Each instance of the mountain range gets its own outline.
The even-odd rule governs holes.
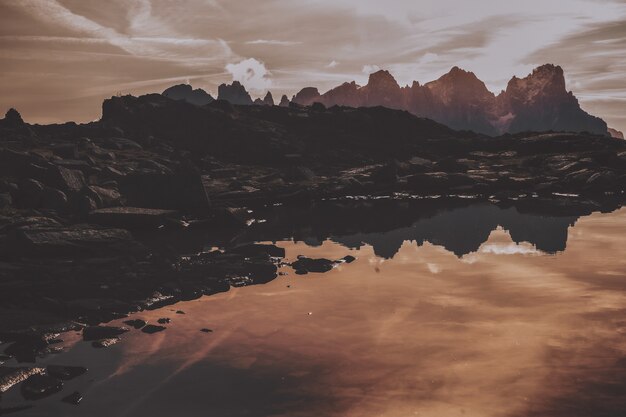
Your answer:
[[[525,78],[512,77],[504,91],[497,95],[488,90],[485,84],[474,73],[455,67],[438,79],[422,85],[415,80],[410,86],[401,87],[392,75],[386,70],[380,70],[371,74],[366,85],[361,86],[352,80],[321,94],[316,87],[305,87],[291,98],[292,105],[309,106],[319,102],[326,106],[368,107],[383,106],[388,108],[407,111],[420,117],[429,118],[457,130],[468,130],[492,136],[529,131],[560,131],[585,132],[620,137],[620,132],[608,128],[606,122],[585,112],[572,92],[567,90],[563,70],[560,66],[546,64],[535,69]],[[223,84],[218,87],[218,99],[241,105],[274,105],[273,99],[270,92],[264,99],[253,100],[240,82],[234,81],[231,85]],[[197,105],[206,105],[215,99],[201,89],[194,90],[191,86],[182,84],[168,88],[162,93],[167,97],[184,100]],[[283,95],[280,106],[290,105],[287,97]]]

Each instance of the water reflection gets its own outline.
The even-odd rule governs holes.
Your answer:
[[[326,202],[298,209],[278,207],[264,214],[266,222],[254,225],[245,235],[241,236],[240,240],[281,240],[290,237],[316,247],[328,238],[355,250],[364,245],[372,246],[376,255],[385,258],[393,258],[405,241],[413,241],[422,246],[426,242],[442,246],[459,257],[476,251],[488,238],[491,232],[499,227],[507,230],[515,243],[528,242],[545,253],[554,253],[565,250],[569,227],[574,225],[578,218],[601,208],[589,203],[577,203],[565,201],[519,201],[516,206],[503,207],[489,202],[479,202],[457,199],[443,202],[438,200],[401,201],[385,200],[361,202]],[[604,210],[611,211],[616,207],[604,206]]]
[[[17,415],[115,416],[346,416],[350,417],[461,416],[552,416],[556,417],[623,416],[626,409],[626,209],[580,218],[520,214],[520,210],[471,205],[433,213],[427,218],[386,219],[406,224],[393,230],[356,232],[345,217],[320,234],[309,233],[295,224],[288,226],[303,232],[299,238],[311,240],[312,235],[332,237],[313,247],[302,242],[281,242],[291,260],[300,255],[337,259],[350,253],[358,259],[324,274],[282,276],[268,284],[242,288],[161,310],[137,314],[153,322],[165,315],[173,320],[166,331],[150,336],[134,331],[120,345],[98,352],[79,342],[68,354],[46,360],[58,363],[69,362],[87,365],[91,372],[76,384],[84,384],[85,401],[77,408],[61,404],[56,396],[41,402],[36,408]],[[214,333],[200,333],[203,327],[214,329]],[[544,252],[557,252],[556,256],[546,256]],[[475,226],[462,226],[462,219]]]

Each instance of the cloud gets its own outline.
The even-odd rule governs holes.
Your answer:
[[[244,42],[249,45],[276,45],[289,46],[294,45],[301,44],[301,42],[293,41],[270,40],[263,39],[258,39],[256,40]]]
[[[268,89],[272,86],[272,80],[268,77],[271,76],[271,72],[267,70],[264,63],[254,58],[249,58],[235,64],[231,63],[226,65],[225,70],[232,75],[233,81],[238,81],[245,86],[247,90],[255,92],[261,92]]]
[[[369,65],[364,65],[362,69],[362,73],[366,74],[370,74],[376,72],[380,70],[380,67],[377,65],[371,65],[367,64]]]

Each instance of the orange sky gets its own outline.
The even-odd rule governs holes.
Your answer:
[[[216,94],[218,84],[238,79],[257,97],[270,89],[275,97],[287,92],[288,96],[305,86],[318,86],[322,91],[346,81],[366,82],[368,73],[379,68],[389,69],[401,84],[434,80],[455,65],[476,73],[497,94],[512,75],[524,76],[536,66],[548,62],[564,66],[569,88],[578,96],[584,109],[605,119],[613,127],[626,131],[626,0],[527,0],[523,2],[495,0],[414,0],[316,0],[304,1],[282,0],[247,1],[241,0],[115,0],[1,0],[0,5],[0,112],[15,106],[29,122],[87,121],[99,118],[102,99],[115,94],[158,92],[173,84],[187,82]]]

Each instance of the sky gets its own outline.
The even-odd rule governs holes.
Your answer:
[[[139,94],[159,92],[174,84],[187,83],[216,95],[218,84],[239,79],[255,98],[270,90],[277,99],[283,94],[290,96],[305,86],[316,86],[323,92],[348,80],[366,84],[368,74],[380,68],[389,70],[402,86],[416,80],[423,84],[439,77],[455,66],[474,72],[495,94],[503,90],[511,76],[525,77],[535,67],[549,62],[564,67],[568,89],[577,96],[585,110],[606,120],[610,126],[626,132],[626,0],[323,0],[32,0],[0,0],[0,113],[15,106],[27,122],[38,123],[97,120],[100,116],[102,100],[116,94]]]

